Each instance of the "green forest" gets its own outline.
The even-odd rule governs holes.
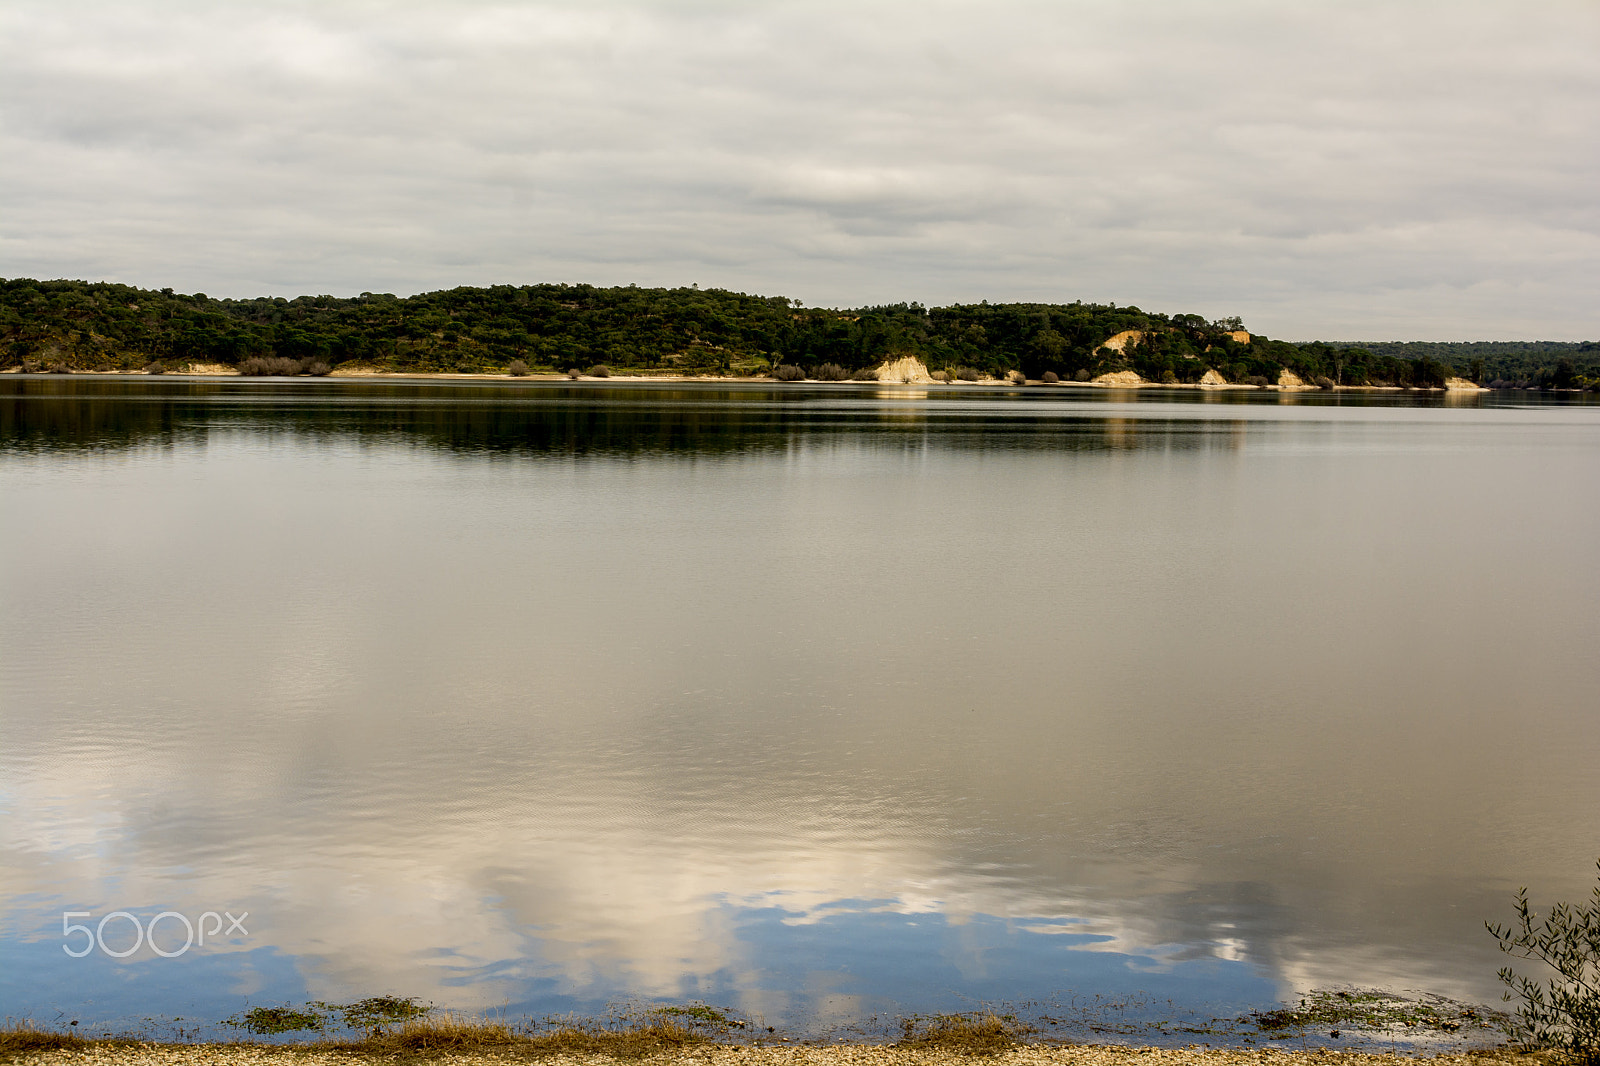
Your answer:
[[[1600,389],[1600,344],[1554,342],[1392,343],[1291,343],[1248,334],[1239,319],[1153,312],[1114,304],[981,303],[933,307],[912,303],[845,309],[808,308],[791,299],[693,287],[674,289],[553,284],[462,287],[405,297],[383,294],[222,299],[94,281],[0,279],[0,368],[32,371],[177,370],[196,362],[228,364],[248,373],[325,373],[344,364],[393,371],[507,372],[606,368],[620,372],[758,375],[798,366],[809,376],[843,376],[907,354],[954,376],[1021,374],[1083,380],[1108,372],[1131,370],[1150,382],[1197,382],[1210,369],[1232,382],[1273,383],[1283,368],[1314,384],[1438,387],[1451,375],[1503,386]],[[1108,338],[1136,330],[1120,350],[1103,347]]]

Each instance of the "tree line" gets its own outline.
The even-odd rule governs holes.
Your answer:
[[[82,370],[173,368],[194,362],[283,367],[362,365],[393,371],[496,372],[517,362],[537,371],[601,365],[632,373],[762,374],[782,365],[860,370],[909,354],[933,368],[1000,376],[1013,372],[1081,379],[1127,369],[1150,381],[1195,382],[1210,370],[1233,382],[1274,382],[1285,368],[1309,383],[1435,387],[1451,376],[1535,383],[1545,387],[1600,387],[1600,352],[1596,345],[1533,341],[1523,345],[1292,343],[1247,333],[1239,319],[1165,314],[1115,304],[981,303],[929,308],[915,302],[848,309],[809,308],[787,298],[699,288],[598,287],[580,284],[462,287],[405,297],[383,294],[223,299],[100,282],[0,279],[0,368]],[[1105,345],[1121,334],[1121,348]]]

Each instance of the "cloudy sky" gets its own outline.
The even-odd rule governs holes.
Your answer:
[[[1254,330],[1285,338],[1594,339],[1600,329],[1600,4],[1593,0],[985,0],[616,0],[491,2],[8,0],[0,9],[0,276],[92,278],[227,296],[422,291],[462,284],[562,281],[715,286],[834,306],[901,301],[1094,300],[1217,317],[1239,313]]]

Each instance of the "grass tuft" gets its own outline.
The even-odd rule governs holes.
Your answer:
[[[19,1054],[50,1050],[79,1049],[88,1045],[89,1041],[75,1034],[36,1029],[31,1022],[25,1021],[0,1029],[0,1055],[8,1057]]]
[[[566,1025],[559,1028],[530,1034],[520,1041],[522,1047],[531,1052],[549,1054],[599,1054],[614,1058],[642,1058],[707,1043],[710,1038],[690,1027],[669,1018],[658,1016],[616,1028],[590,1028]]]
[[[408,1054],[474,1051],[509,1047],[524,1042],[503,1023],[448,1013],[433,1017],[419,1018],[404,1022],[396,1029],[375,1029],[363,1040],[352,1042],[339,1042],[323,1045],[342,1049],[391,1054]]]
[[[1013,1016],[985,1012],[974,1014],[941,1015],[926,1019],[912,1017],[902,1020],[902,1036],[898,1046],[942,1050],[968,1055],[992,1055],[1001,1053],[1017,1045],[1021,1036],[1034,1030]]]
[[[439,1013],[408,1020],[392,1028],[374,1027],[363,1039],[324,1039],[308,1046],[326,1050],[385,1056],[435,1055],[481,1052],[513,1052],[520,1056],[589,1054],[618,1059],[644,1058],[709,1042],[709,1038],[689,1026],[658,1015],[610,1028],[597,1025],[562,1023],[553,1028],[519,1031],[499,1021],[463,1014]]]

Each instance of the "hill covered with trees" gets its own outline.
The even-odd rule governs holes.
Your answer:
[[[1586,383],[1592,387],[1600,376],[1600,344],[1548,341],[1390,342],[1345,342],[1342,346],[1360,346],[1375,354],[1414,361],[1429,358],[1463,368],[1477,381],[1496,387],[1573,388]]]
[[[1194,314],[1169,315],[1116,304],[977,303],[930,308],[914,303],[841,310],[808,308],[788,299],[693,287],[671,289],[554,284],[457,288],[402,298],[387,294],[230,299],[85,281],[0,280],[0,369],[135,370],[153,363],[173,370],[192,362],[250,365],[251,360],[286,360],[318,370],[352,364],[393,371],[499,372],[519,361],[533,369],[563,370],[601,365],[632,373],[762,374],[781,364],[857,370],[910,354],[936,369],[1083,378],[1128,369],[1151,381],[1193,382],[1212,369],[1230,381],[1273,380],[1286,368],[1309,382],[1435,387],[1452,375],[1566,383],[1570,386],[1600,385],[1600,350],[1593,344],[1454,345],[1289,343],[1247,333],[1238,318],[1209,321]]]

